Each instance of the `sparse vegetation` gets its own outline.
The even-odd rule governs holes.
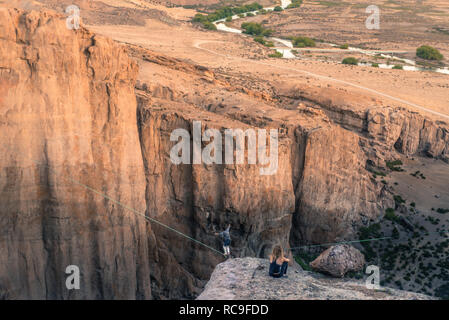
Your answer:
[[[259,10],[263,8],[263,6],[255,2],[254,3],[241,6],[234,7],[228,6],[223,7],[207,15],[202,14],[198,13],[193,17],[192,21],[202,24],[204,28],[211,30],[216,30],[216,26],[211,23],[223,19],[227,19],[232,16],[237,14],[240,17],[244,17],[244,13],[255,11]]]
[[[243,29],[242,33],[249,34],[257,36],[269,36],[271,35],[273,31],[269,29],[264,28],[261,24],[252,22],[246,22],[241,24],[241,28]]]
[[[342,64],[351,65],[358,65],[358,59],[357,59],[353,57],[347,57],[342,60]]]
[[[217,30],[217,28],[214,23],[207,21],[205,21],[202,23],[204,28],[208,30]]]
[[[399,239],[400,235],[398,229],[395,227],[394,226],[392,233],[392,238],[395,239]]]
[[[393,208],[389,208],[385,210],[387,211],[386,212],[384,218],[393,222],[397,222],[399,219],[397,215],[396,216],[395,211]]]
[[[294,47],[304,48],[305,47],[315,47],[316,45],[315,41],[313,39],[306,37],[300,36],[296,36],[298,37],[291,37],[291,40]]]
[[[400,166],[404,165],[403,164],[401,160],[396,160],[392,161],[386,161],[386,164],[389,169],[393,171],[397,171],[400,172],[404,171]]]
[[[443,56],[439,51],[438,49],[432,47],[427,45],[423,45],[417,49],[416,54],[419,57],[426,60],[434,60],[438,61],[443,60],[444,57]]]
[[[300,265],[302,269],[308,271],[312,271],[312,269],[309,264],[311,262],[319,255],[315,254],[312,254],[301,250],[296,254],[295,253],[294,258],[296,262]]]
[[[300,7],[303,2],[303,0],[292,0],[292,2],[285,8],[287,9],[296,8]]]
[[[426,178],[423,174],[423,172],[422,174],[419,170],[413,173],[411,173],[411,175],[417,178],[419,178],[419,177],[423,179],[427,179]]]
[[[271,58],[281,58],[283,57],[283,53],[282,53],[278,51],[274,51],[274,52],[268,55]]]
[[[275,44],[271,41],[268,41],[263,38],[265,37],[260,36],[256,36],[255,38],[254,36],[254,41],[255,41],[265,46],[269,47],[273,47],[274,45]]]
[[[394,197],[393,197],[395,202],[397,206],[405,203],[405,200],[399,195],[394,195]]]

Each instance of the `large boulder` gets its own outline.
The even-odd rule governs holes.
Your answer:
[[[360,251],[353,247],[349,245],[337,245],[329,248],[319,255],[315,260],[310,263],[310,266],[314,269],[331,275],[337,277],[343,277],[347,272],[352,271],[361,271],[365,263],[365,259],[363,255]]]

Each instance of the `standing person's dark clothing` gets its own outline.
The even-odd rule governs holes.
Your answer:
[[[228,225],[227,229],[224,231],[219,233],[218,235],[222,238],[223,242],[224,255],[226,256],[230,256],[230,246],[231,242],[230,233],[230,225]]]

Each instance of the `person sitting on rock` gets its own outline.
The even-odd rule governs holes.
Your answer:
[[[269,275],[276,278],[279,278],[284,276],[287,277],[287,269],[288,267],[289,259],[288,259],[284,257],[284,253],[282,247],[279,245],[277,245],[273,248],[271,256],[270,254],[270,260]]]
[[[230,256],[230,245],[231,241],[230,234],[230,224],[226,227],[228,228],[224,231],[219,233],[215,233],[215,234],[220,236],[221,237],[223,241],[224,255],[228,257]]]

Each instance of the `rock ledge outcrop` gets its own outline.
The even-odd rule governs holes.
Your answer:
[[[227,260],[216,267],[202,294],[196,299],[201,300],[213,300],[217,299],[228,300],[242,299],[247,300],[308,300],[312,299],[321,300],[400,300],[425,300],[434,298],[421,294],[387,288],[376,290],[366,289],[364,282],[352,280],[330,278],[326,276],[305,271],[296,266],[290,266],[288,272],[288,278],[272,278],[268,276],[269,260],[254,258],[238,258]]]

